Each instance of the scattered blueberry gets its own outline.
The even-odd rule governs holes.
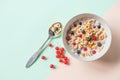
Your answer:
[[[77,54],[80,54],[81,52],[81,50],[77,50]]]
[[[100,29],[101,27],[100,23],[97,27]]]
[[[80,20],[79,25],[82,25],[82,21],[81,22]]]
[[[58,27],[54,27],[54,30],[57,31],[58,31]]]
[[[101,47],[102,45],[101,41],[100,43],[99,41],[98,46]]]
[[[86,33],[85,30],[80,31],[84,34]]]
[[[74,35],[74,31],[71,31],[70,34],[73,35]]]
[[[87,41],[91,41],[92,38],[91,37],[87,37]]]
[[[53,31],[51,30],[49,30],[49,34],[52,36],[54,36],[55,35]]]

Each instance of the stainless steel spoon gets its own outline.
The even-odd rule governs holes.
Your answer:
[[[31,56],[26,65],[26,68],[29,68],[37,59],[44,48],[47,43],[49,39],[52,39],[59,36],[62,30],[62,24],[59,22],[55,22],[57,23],[52,24],[50,28],[49,29],[48,33],[49,35],[47,39],[39,49]]]

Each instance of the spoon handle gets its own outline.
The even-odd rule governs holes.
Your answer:
[[[37,59],[40,54],[40,53],[43,49],[45,45],[50,38],[50,35],[47,39],[39,49],[31,56],[26,65],[26,68],[29,68]]]

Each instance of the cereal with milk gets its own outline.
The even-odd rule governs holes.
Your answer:
[[[70,46],[71,50],[75,52],[75,56],[76,54],[81,56],[83,57],[88,56],[92,56],[98,52],[99,52],[103,49],[105,42],[105,40],[107,37],[106,33],[104,29],[104,25],[103,27],[100,22],[94,19],[86,18],[81,18],[81,19],[76,21],[70,26],[68,27],[70,27],[67,33],[66,40],[68,45]]]

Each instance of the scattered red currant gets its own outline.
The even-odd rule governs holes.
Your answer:
[[[64,61],[61,59],[58,61],[62,63]]]
[[[45,56],[41,56],[41,59],[46,60],[46,57]]]
[[[50,47],[54,47],[53,46],[51,43],[47,45]]]
[[[59,49],[58,45],[57,47],[55,47],[56,50],[60,50]]]
[[[52,64],[51,63],[49,67],[51,68],[55,68],[56,67]]]

